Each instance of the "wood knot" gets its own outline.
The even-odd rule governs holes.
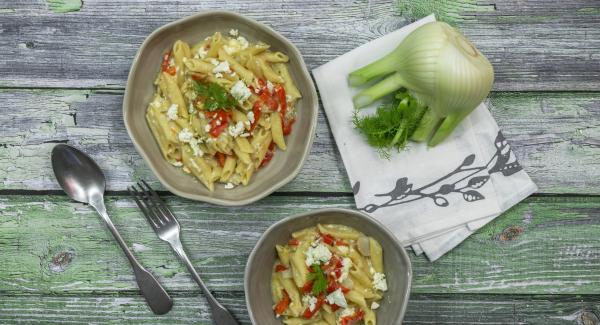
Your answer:
[[[598,316],[594,312],[587,310],[583,311],[580,317],[580,324],[587,325],[596,325],[600,324],[600,320]]]
[[[502,241],[511,241],[516,239],[519,235],[523,233],[524,229],[522,227],[516,226],[510,226],[503,230],[501,234],[499,236],[499,240]]]
[[[49,264],[49,270],[52,272],[64,272],[66,268],[72,261],[74,257],[74,252],[70,251],[61,251],[53,256],[51,261]]]

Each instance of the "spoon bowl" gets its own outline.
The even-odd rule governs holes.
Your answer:
[[[63,144],[59,144],[52,149],[51,160],[54,173],[58,182],[67,195],[74,200],[84,203],[90,203],[93,194],[103,193],[105,190],[105,178],[103,172],[93,159],[84,153],[70,146]]]

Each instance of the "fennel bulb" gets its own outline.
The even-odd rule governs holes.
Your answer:
[[[406,37],[394,51],[381,59],[349,74],[349,82],[351,86],[359,86],[379,77],[385,77],[383,80],[357,94],[353,99],[355,108],[367,106],[380,98],[401,88],[406,88],[410,96],[429,108],[411,139],[418,141],[427,141],[431,147],[443,141],[465,117],[481,103],[490,92],[494,77],[493,67],[484,55],[457,30],[443,22],[432,22],[419,27]]]

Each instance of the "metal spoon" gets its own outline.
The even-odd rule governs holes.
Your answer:
[[[60,185],[69,197],[77,201],[90,204],[100,215],[118,243],[121,247],[132,266],[140,290],[154,314],[166,314],[171,308],[174,302],[157,280],[136,259],[127,246],[115,227],[107,213],[104,202],[105,178],[99,166],[88,156],[79,150],[67,145],[59,144],[53,148],[51,158],[54,174]]]

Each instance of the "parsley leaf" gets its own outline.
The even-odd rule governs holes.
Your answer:
[[[314,264],[311,268],[311,273],[308,274],[308,280],[313,281],[312,290],[313,295],[316,296],[326,292],[328,283],[327,284],[327,279],[324,272],[319,264]]]
[[[229,94],[225,88],[215,83],[210,82],[206,84],[197,82],[195,82],[194,89],[199,96],[203,97],[204,101],[204,108],[209,111],[213,111],[219,109],[229,109],[234,108],[237,104],[236,100]]]

